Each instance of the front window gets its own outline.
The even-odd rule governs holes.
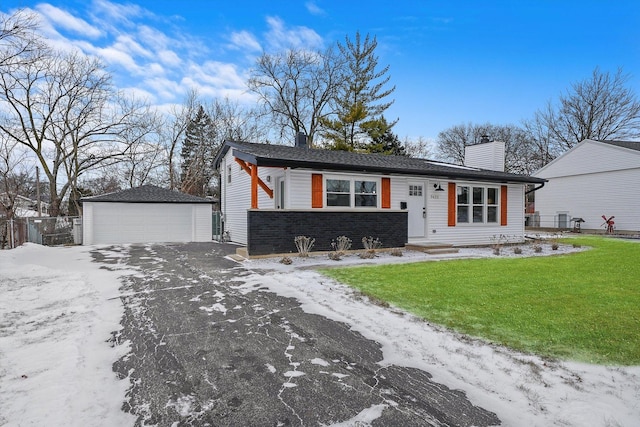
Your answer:
[[[498,188],[492,187],[485,187],[457,186],[457,223],[467,223],[471,222],[480,224],[483,223],[494,224],[498,222],[498,197],[499,193]]]
[[[377,191],[378,185],[378,181],[372,180],[344,179],[345,178],[328,178],[325,180],[326,186],[326,207],[359,207],[378,208],[378,195]]]
[[[343,206],[350,207],[351,184],[350,180],[330,179],[326,179],[326,190],[327,206]]]
[[[469,187],[463,186],[457,186],[457,223],[469,223]]]
[[[354,199],[354,206],[359,207],[377,207],[377,183],[374,181],[354,181],[355,184],[354,189],[355,198]]]

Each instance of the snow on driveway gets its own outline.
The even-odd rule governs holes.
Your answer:
[[[129,380],[118,380],[111,365],[129,350],[126,345],[112,346],[109,342],[112,331],[118,330],[123,308],[119,296],[120,276],[131,271],[110,271],[100,268],[100,264],[92,262],[87,247],[48,247],[32,244],[28,244],[13,250],[0,251],[0,425],[17,426],[118,426],[133,425],[135,417],[120,410],[129,385]]]

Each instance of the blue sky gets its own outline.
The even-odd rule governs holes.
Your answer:
[[[640,1],[602,1],[370,1],[366,2],[317,0],[311,1],[188,1],[143,0],[130,2],[101,0],[61,1],[0,0],[0,11],[8,13],[19,7],[31,9],[42,15],[44,34],[60,48],[78,47],[86,53],[100,56],[108,66],[118,87],[135,91],[159,106],[180,103],[188,90],[195,87],[204,98],[227,96],[248,103],[254,102],[243,86],[248,69],[263,51],[274,52],[290,46],[320,48],[355,35],[356,31],[377,36],[380,65],[390,65],[391,84],[396,84],[395,103],[387,112],[387,119],[400,118],[394,130],[401,137],[437,138],[437,133],[454,125],[466,123],[518,124],[578,81],[589,78],[594,68],[615,73],[619,66],[631,76],[629,86],[640,95]]]

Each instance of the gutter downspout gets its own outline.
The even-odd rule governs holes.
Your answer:
[[[533,189],[526,191],[525,190],[525,195],[536,191],[542,189],[545,185],[547,183],[543,182],[540,186],[536,187],[533,188]]]

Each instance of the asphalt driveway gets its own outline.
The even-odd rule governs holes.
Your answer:
[[[381,366],[382,354],[379,344],[365,338],[345,324],[303,311],[295,299],[279,296],[257,285],[243,286],[243,278],[251,274],[239,264],[225,258],[235,247],[213,243],[117,247],[127,264],[138,269],[140,274],[125,277],[121,291],[125,312],[121,330],[113,337],[118,343],[129,341],[131,352],[113,366],[122,378],[129,377],[132,385],[122,409],[137,416],[137,425],[179,426],[300,426],[304,425],[413,426],[484,426],[501,424],[495,414],[473,405],[463,393],[432,381],[430,373],[416,369],[397,366]],[[97,250],[93,256],[101,262],[108,262]]]

